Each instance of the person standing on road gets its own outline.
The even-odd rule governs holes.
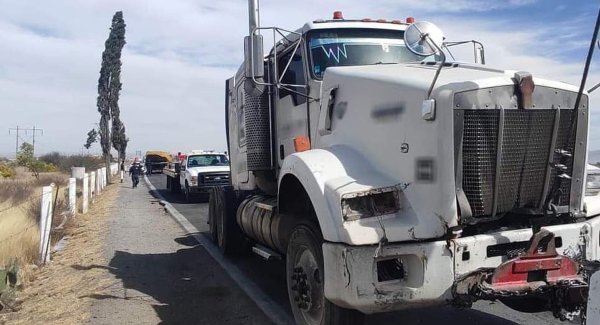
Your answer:
[[[125,168],[124,162],[126,161],[122,160],[120,166],[120,182],[123,183]]]
[[[129,169],[129,173],[132,179],[133,184],[132,188],[136,188],[139,182],[140,175],[142,174],[142,170],[141,165],[139,162],[135,161]]]

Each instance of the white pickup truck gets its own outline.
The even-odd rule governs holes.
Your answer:
[[[210,187],[229,184],[229,177],[230,173],[229,160],[226,154],[209,151],[194,150],[188,154],[184,160],[177,162],[173,162],[162,171],[167,177],[167,188],[174,192],[178,192],[183,191],[187,202],[191,202],[197,197],[204,193],[207,193]]]

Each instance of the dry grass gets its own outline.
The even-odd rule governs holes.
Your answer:
[[[17,173],[17,177],[10,179],[0,179],[0,268],[7,268],[15,264],[19,270],[19,281],[22,285],[29,281],[28,270],[29,266],[36,261],[39,245],[39,231],[38,222],[41,206],[41,187],[54,183],[59,186],[59,198],[64,195],[67,176],[63,174],[53,173],[41,174],[39,179],[34,178],[27,172],[21,169]],[[56,216],[60,216],[60,209],[64,209],[64,200],[57,200]],[[53,242],[57,241],[59,233],[53,235]],[[60,218],[56,218],[56,222],[60,222]]]
[[[36,221],[26,217],[21,210],[17,209],[13,213],[0,217],[0,267],[10,264],[16,259],[19,265],[26,265],[34,262],[38,253],[39,237],[39,231]]]
[[[116,183],[109,186],[103,194],[97,198],[89,213],[70,219],[71,225],[66,231],[66,236],[68,244],[65,250],[54,254],[52,263],[35,271],[35,279],[32,285],[26,287],[19,295],[17,300],[20,311],[0,314],[0,324],[80,324],[89,322],[89,310],[93,300],[86,297],[102,291],[113,283],[105,268],[93,268],[85,272],[81,272],[71,266],[76,265],[107,265],[103,249],[108,228],[108,223],[119,187]]]
[[[41,187],[49,185],[53,183],[60,187],[64,187],[67,185],[68,177],[66,174],[56,173],[44,173],[40,174],[39,178],[35,178],[29,173],[21,169],[17,171],[17,175],[13,178],[6,178],[0,179],[0,204],[5,205],[20,205],[33,197],[41,195]]]

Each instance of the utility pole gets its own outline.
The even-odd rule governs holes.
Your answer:
[[[37,128],[34,125],[33,128],[21,128],[18,126],[15,128],[9,128],[9,136],[11,133],[11,131],[14,131],[16,140],[15,157],[16,158],[18,154],[19,148],[19,144],[20,132],[24,132],[26,135],[28,131],[32,131],[32,143],[34,154],[35,152],[35,138],[36,132],[41,132],[42,136],[43,134],[43,129]]]

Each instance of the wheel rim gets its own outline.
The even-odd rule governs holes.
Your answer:
[[[294,262],[293,272],[291,276],[292,308],[296,309],[304,319],[306,324],[319,324],[323,318],[324,295],[323,290],[323,274],[321,269],[320,269],[313,251],[308,247],[302,246],[295,255]]]

